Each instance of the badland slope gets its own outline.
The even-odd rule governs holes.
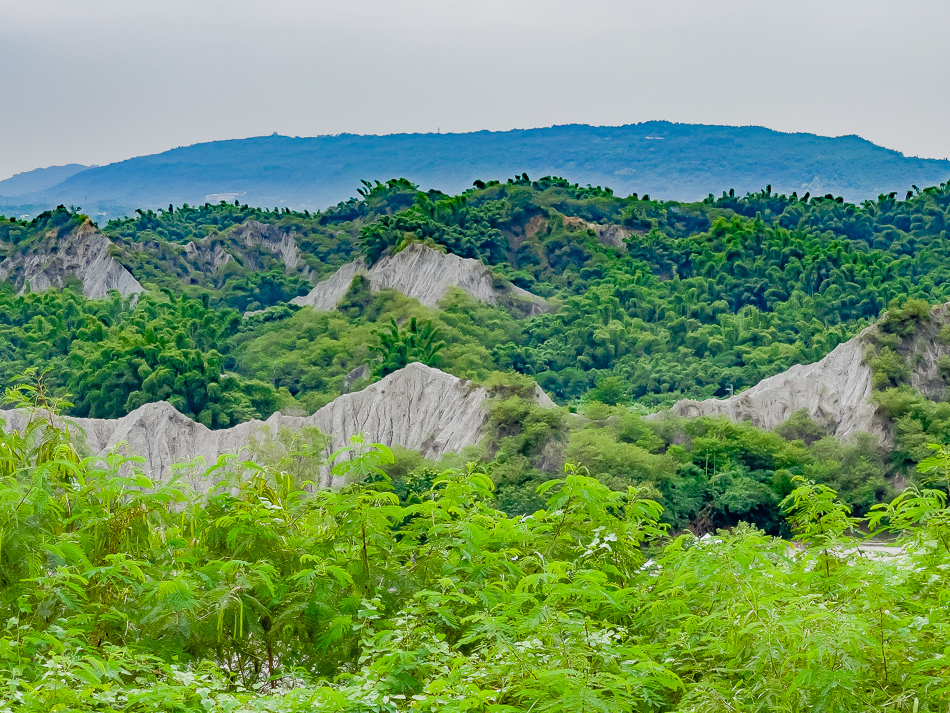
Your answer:
[[[69,277],[77,279],[82,283],[82,293],[89,299],[100,299],[106,297],[111,290],[117,290],[124,298],[142,292],[143,288],[127,269],[116,261],[111,252],[113,245],[90,221],[86,221],[64,234],[52,229],[43,239],[22,249],[7,250],[8,255],[0,265],[0,280],[12,280],[18,289],[40,292],[52,287],[61,288]]]
[[[536,314],[550,310],[548,303],[542,298],[507,282],[496,279],[488,268],[480,261],[443,252],[422,244],[411,244],[394,255],[387,255],[369,268],[362,259],[346,264],[326,280],[316,285],[309,294],[290,300],[295,304],[326,311],[334,310],[346,294],[357,276],[363,276],[368,280],[371,291],[376,292],[383,289],[394,289],[417,300],[426,307],[435,307],[452,287],[458,287],[479,301],[490,305],[509,304],[523,314]]]
[[[478,443],[485,433],[487,391],[481,387],[420,363],[413,363],[358,392],[342,395],[310,416],[302,417],[276,413],[265,421],[250,421],[228,429],[212,430],[183,415],[167,402],[148,403],[119,419],[68,418],[82,433],[86,445],[91,455],[105,455],[120,443],[127,444],[126,452],[144,457],[144,470],[150,477],[161,479],[169,478],[171,466],[201,458],[210,466],[221,454],[242,453],[250,459],[252,441],[282,427],[297,429],[306,426],[316,427],[329,437],[328,453],[347,445],[351,436],[364,433],[368,440],[419,451],[427,458],[436,459]],[[22,431],[28,417],[26,413],[8,410],[0,412],[9,427]],[[553,403],[538,389],[537,402],[544,407],[553,407]],[[323,472],[321,486],[331,485],[329,473]],[[196,487],[208,487],[208,483],[195,482]]]
[[[885,426],[876,415],[876,409],[870,400],[873,393],[871,368],[865,363],[865,347],[862,337],[858,336],[840,345],[820,361],[806,365],[795,365],[786,371],[763,380],[752,387],[727,399],[683,400],[671,407],[673,413],[690,418],[705,416],[725,416],[736,422],[748,421],[759,428],[772,429],[785,422],[797,411],[806,410],[810,417],[838,438],[846,438],[857,432],[868,432],[882,440],[887,438]]]
[[[879,322],[837,347],[821,360],[808,365],[796,365],[784,372],[765,379],[754,386],[727,399],[681,400],[669,410],[683,417],[726,416],[736,422],[747,421],[762,429],[772,429],[788,420],[796,411],[805,410],[814,421],[822,425],[834,436],[844,440],[857,433],[869,433],[888,448],[893,444],[895,424],[878,405],[874,397],[882,389],[906,385],[930,400],[945,401],[950,390],[948,326],[950,322],[950,306],[943,304],[913,315],[885,313]],[[883,351],[890,350],[899,362],[887,372],[875,374],[873,367]]]

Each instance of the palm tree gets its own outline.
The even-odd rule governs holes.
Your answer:
[[[447,344],[439,339],[435,329],[430,320],[420,327],[413,316],[407,323],[400,327],[393,317],[386,328],[372,332],[380,341],[369,349],[381,358],[373,372],[374,376],[382,377],[414,362],[419,362],[433,367],[439,358],[439,353]]]

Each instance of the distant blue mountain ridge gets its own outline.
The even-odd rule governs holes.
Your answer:
[[[691,201],[734,188],[739,194],[771,186],[774,192],[840,196],[852,202],[875,197],[879,194],[938,184],[950,179],[950,161],[909,157],[856,136],[825,137],[804,133],[783,133],[765,128],[700,125],[655,121],[616,127],[570,125],[513,131],[446,134],[339,135],[304,138],[277,135],[202,143],[98,167],[69,166],[39,169],[0,182],[0,213],[5,206],[75,205],[99,218],[125,214],[135,209],[236,200],[256,206],[319,210],[355,196],[361,181],[404,177],[422,186],[456,194],[477,180],[502,180],[525,172],[534,179],[553,174],[577,183],[611,187],[617,194],[647,193],[654,198]]]
[[[80,164],[68,164],[66,165],[35,169],[31,171],[16,174],[10,178],[0,181],[0,197],[12,197],[26,195],[46,191],[74,175],[91,167]]]

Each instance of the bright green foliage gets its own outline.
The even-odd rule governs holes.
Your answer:
[[[950,584],[950,520],[942,492],[913,491],[874,511],[871,525],[904,533],[901,556],[877,558],[860,552],[850,530],[856,523],[828,489],[802,480],[787,500],[802,546],[797,550],[746,525],[702,539],[688,533],[671,540],[659,520],[661,508],[636,488],[613,491],[574,466],[537,490],[545,507],[529,517],[510,517],[493,508],[493,481],[476,466],[442,471],[414,501],[401,504],[381,467],[393,454],[356,439],[335,470],[350,483],[341,489],[312,491],[277,460],[269,468],[223,459],[207,472],[208,493],[191,493],[179,483],[151,484],[128,460],[80,461],[57,418],[36,415],[26,433],[0,436],[0,621],[0,711],[330,712],[685,711],[944,711],[950,701],[950,674],[943,654],[950,641],[950,619],[941,603]],[[42,392],[24,389],[23,401],[43,406]],[[933,465],[946,477],[945,453]]]
[[[217,428],[282,409],[303,414],[414,359],[434,364],[458,376],[484,383],[494,371],[534,378],[555,399],[583,413],[575,420],[499,395],[492,416],[493,433],[480,451],[498,488],[498,504],[509,514],[529,512],[542,505],[534,490],[572,459],[581,459],[611,488],[647,483],[664,507],[664,518],[671,526],[704,532],[745,520],[772,534],[784,531],[779,506],[797,475],[834,488],[858,515],[890,496],[889,480],[926,456],[928,443],[950,444],[950,410],[945,399],[950,357],[937,364],[933,387],[919,393],[908,381],[924,353],[914,345],[950,339],[925,305],[948,297],[950,186],[922,190],[901,201],[890,195],[855,206],[831,197],[785,196],[766,191],[687,204],[628,197],[550,177],[532,180],[523,174],[504,182],[479,182],[459,197],[421,191],[405,180],[365,184],[357,198],[315,215],[226,204],[143,212],[103,229],[115,242],[114,255],[149,287],[164,285],[175,298],[152,291],[135,305],[121,300],[85,301],[70,284],[60,294],[0,294],[0,379],[6,385],[31,364],[50,365],[49,385],[74,401],[73,414],[115,416],[147,402],[166,398],[187,414]],[[647,435],[621,435],[615,423],[682,397],[726,396],[796,363],[817,360],[877,316],[886,304],[889,310],[869,339],[879,412],[895,429],[891,459],[868,443],[844,447],[826,438],[824,426],[794,417],[777,436],[701,426],[647,426]],[[484,305],[456,289],[434,311],[390,290],[373,293],[365,279],[357,279],[333,315],[282,303],[361,251],[371,259],[419,240],[488,262],[497,277],[551,299],[555,312],[520,319],[502,307]],[[29,223],[0,219],[4,253],[52,247],[84,219],[58,208]],[[296,267],[287,266],[273,246],[284,239],[300,248]],[[362,366],[378,367],[371,377],[353,381]],[[241,318],[229,308],[266,310]]]
[[[888,195],[856,207],[830,197],[810,199],[762,192],[740,198],[725,195],[696,205],[616,197],[606,190],[584,189],[556,177],[532,181],[523,175],[504,184],[476,182],[476,188],[456,198],[420,193],[412,208],[362,228],[363,248],[372,260],[411,241],[432,241],[462,255],[480,257],[519,286],[564,300],[561,311],[526,321],[522,338],[494,349],[495,366],[531,374],[555,397],[571,401],[587,392],[605,375],[623,379],[625,391],[642,403],[667,404],[681,396],[705,397],[739,390],[796,363],[814,361],[856,332],[894,297],[908,295],[932,301],[948,298],[946,268],[949,189],[945,184],[899,201]],[[608,224],[628,232],[624,250],[601,244],[593,230]],[[603,397],[614,400],[616,389]]]
[[[931,382],[916,390],[908,378],[933,343],[950,344],[950,332],[927,304],[950,297],[950,185],[853,206],[836,199],[754,194],[681,205],[523,175],[451,197],[399,180],[365,185],[361,197],[314,215],[222,205],[149,212],[108,226],[116,257],[153,290],[137,300],[84,300],[73,283],[41,295],[0,290],[0,380],[8,385],[37,363],[49,368],[43,379],[9,394],[33,413],[23,432],[0,436],[0,710],[333,711],[945,711],[950,703],[946,601],[950,568],[950,517],[947,510],[950,358],[936,361]],[[111,417],[160,398],[214,428],[268,415],[278,406],[313,411],[341,392],[352,369],[375,361],[377,377],[415,360],[436,363],[483,384],[490,393],[488,435],[468,456],[484,465],[454,468],[360,441],[333,456],[339,490],[315,490],[313,481],[326,482],[325,436],[314,429],[269,433],[251,444],[257,463],[223,459],[206,473],[207,492],[192,493],[179,482],[151,484],[128,459],[81,460],[54,412]],[[725,395],[798,362],[816,360],[878,315],[886,303],[889,312],[867,337],[879,411],[895,428],[890,456],[868,438],[842,445],[802,412],[771,433],[719,419],[641,418],[645,408],[686,396]],[[370,261],[419,240],[486,261],[500,277],[551,299],[558,311],[524,319],[452,291],[435,311],[357,279],[334,314],[280,305],[362,249]],[[59,208],[29,223],[0,219],[3,255],[52,248],[84,218]],[[302,262],[289,268],[274,251],[237,236],[251,218],[260,234],[295,239]],[[899,537],[900,556],[882,559],[863,554],[853,533],[865,528]],[[889,475],[916,461],[926,473],[894,499]],[[578,414],[536,405],[535,379]],[[45,383],[56,394],[72,393],[73,407],[46,396]],[[770,535],[794,536],[795,549]]]
[[[0,382],[12,386],[17,376],[38,363],[47,368],[47,385],[55,391],[68,391],[74,404],[69,414],[105,418],[116,418],[146,403],[167,399],[183,413],[213,428],[228,426],[254,418],[266,418],[277,408],[279,396],[272,385],[225,372],[231,338],[241,320],[236,311],[211,309],[204,301],[166,295],[142,297],[135,305],[114,295],[110,300],[88,301],[69,290],[15,296],[7,289],[0,293]]]
[[[669,476],[663,471],[651,473],[649,477],[660,491],[671,523],[679,527],[689,526],[702,532],[735,525],[740,521],[751,522],[770,534],[785,534],[780,502],[793,490],[794,477],[804,477],[839,490],[842,499],[861,514],[893,493],[883,475],[886,471],[884,456],[869,437],[845,445],[830,437],[824,437],[806,446],[802,440],[787,440],[776,434],[761,431],[747,424],[735,424],[725,419],[702,418],[691,421],[672,421],[655,427],[664,441],[666,455],[677,460],[676,472]]]
[[[620,377],[614,376],[604,376],[598,379],[595,387],[588,394],[589,398],[607,405],[614,406],[618,405],[626,400],[626,384]]]
[[[502,262],[507,242],[496,224],[505,214],[507,206],[504,201],[488,202],[475,206],[469,205],[466,195],[451,197],[436,191],[418,193],[412,206],[392,216],[384,216],[377,222],[363,228],[360,236],[368,258],[373,263],[389,250],[399,251],[408,241],[430,241],[444,246],[454,253],[464,257],[480,258],[490,263]]]
[[[390,325],[373,333],[379,342],[370,346],[370,350],[381,360],[373,371],[374,376],[382,377],[415,362],[423,363],[429,366],[438,366],[440,359],[439,352],[446,348],[446,342],[439,340],[436,330],[431,321],[419,326],[416,318],[412,317],[402,326],[398,325],[395,319],[391,318]]]
[[[872,382],[876,391],[873,398],[879,414],[892,426],[894,441],[892,460],[899,469],[928,458],[928,444],[936,442],[942,445],[950,444],[950,405],[946,400],[950,383],[950,358],[941,355],[933,364],[932,350],[945,348],[950,341],[950,333],[944,309],[939,307],[932,310],[929,304],[919,299],[895,300],[891,301],[877,328],[866,335],[866,360],[872,371]],[[914,380],[920,388],[913,386],[911,375],[929,374]]]
[[[700,535],[748,521],[771,535],[789,535],[780,503],[794,490],[794,477],[805,478],[834,489],[842,501],[860,515],[893,496],[886,453],[868,434],[843,444],[800,412],[772,433],[722,418],[679,419],[668,415],[650,421],[629,410],[591,402],[577,415],[541,408],[532,400],[534,385],[530,380],[499,374],[485,382],[493,398],[489,406],[489,431],[485,440],[469,455],[483,459],[497,487],[497,506],[510,514],[527,514],[544,505],[534,493],[537,486],[554,476],[568,462],[583,462],[598,481],[619,492],[633,486],[645,488],[664,508],[662,519],[678,532],[687,528]],[[420,463],[417,476],[424,477],[429,467]]]
[[[11,386],[17,377],[30,367],[42,364],[49,369],[54,386],[62,386],[70,374],[69,352],[76,341],[98,341],[111,327],[119,325],[130,309],[129,304],[116,296],[109,300],[89,302],[71,290],[15,295],[8,282],[0,288],[0,381],[5,386]]]
[[[121,328],[106,331],[102,325],[97,339],[73,344],[70,351],[73,372],[68,387],[74,395],[74,415],[113,419],[146,403],[167,400],[181,412],[212,428],[225,427],[273,413],[277,404],[277,394],[270,384],[245,380],[224,372],[225,359],[218,347],[226,348],[226,341],[240,321],[240,315],[231,311],[214,311],[198,300],[170,297],[162,302],[146,296],[121,324]]]
[[[229,275],[221,287],[221,294],[217,301],[218,305],[236,310],[240,312],[260,310],[270,306],[283,304],[298,296],[307,294],[311,288],[309,282],[296,275],[287,275],[281,268],[273,268],[266,272],[252,272],[248,274],[242,274],[225,267]]]
[[[895,297],[909,296],[931,302],[946,299],[950,187],[927,188],[901,201],[886,195],[858,206],[833,199],[777,195],[768,190],[740,197],[729,195],[695,204],[653,201],[635,196],[621,198],[604,189],[583,188],[550,176],[534,182],[522,175],[505,183],[481,182],[459,197],[420,192],[404,180],[366,185],[360,197],[318,215],[224,205],[153,212],[112,224],[105,230],[117,243],[117,257],[144,282],[187,291],[209,290],[212,303],[241,309],[263,307],[304,291],[301,268],[285,269],[272,252],[239,243],[233,229],[248,219],[295,238],[312,279],[326,274],[350,257],[359,240],[370,259],[414,241],[429,241],[464,256],[481,258],[518,285],[564,302],[558,313],[527,320],[504,342],[492,348],[490,367],[530,373],[557,399],[572,400],[584,395],[604,376],[623,380],[623,393],[645,404],[667,404],[681,396],[704,397],[737,391],[796,363],[816,360],[856,332]],[[236,258],[215,268],[185,254],[183,245],[197,241],[207,253],[216,244]],[[3,223],[13,242],[36,241],[41,220],[35,224]],[[595,230],[610,225],[627,232],[623,250],[600,243]],[[366,318],[359,309],[349,317]],[[445,368],[454,368],[446,353]]]
[[[431,323],[440,341],[447,344],[436,353],[438,367],[465,378],[484,380],[494,370],[490,350],[513,339],[520,331],[518,323],[502,309],[481,304],[460,291],[454,291],[441,301],[442,310],[429,309],[392,291],[382,291],[370,297],[366,304],[346,303],[343,308],[354,310],[352,314],[331,313],[302,309],[285,318],[252,325],[247,323],[235,339],[234,357],[238,371],[249,378],[270,382],[297,402],[303,410],[311,413],[342,393],[347,373],[364,364],[373,364],[375,356],[369,347],[380,342],[372,332],[391,329],[393,318],[405,333],[414,318],[419,326]]]

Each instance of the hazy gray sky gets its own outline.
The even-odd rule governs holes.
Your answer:
[[[73,162],[101,164],[201,141],[265,134],[385,133],[523,128],[569,123],[615,125],[657,119],[696,123],[752,125],[829,135],[856,134],[913,156],[950,157],[950,41],[950,3],[945,0],[802,0],[624,0],[481,0],[473,3],[450,0],[159,0],[0,0],[0,178],[37,167]]]

